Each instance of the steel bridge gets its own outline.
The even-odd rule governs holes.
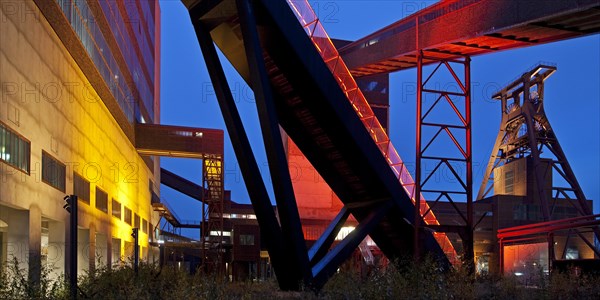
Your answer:
[[[576,37],[600,31],[599,1],[496,1],[492,0],[444,1],[344,47],[338,53],[307,1],[239,0],[182,0],[188,9],[249,194],[281,288],[297,289],[300,282],[319,289],[368,234],[388,258],[428,254],[435,255],[446,268],[454,250],[442,230],[465,234],[467,245],[465,257],[472,260],[472,179],[469,170],[464,178],[457,174],[468,208],[460,229],[439,224],[421,193],[424,182],[417,162],[417,179],[413,180],[356,84],[353,77],[417,67],[419,71],[419,93],[436,93],[451,102],[450,96],[464,97],[466,106],[460,110],[451,105],[464,123],[456,128],[444,124],[428,124],[420,112],[418,127],[434,125],[453,137],[452,129],[462,130],[460,134],[465,134],[465,145],[452,139],[464,156],[458,160],[471,169],[469,56]],[[310,251],[305,245],[281,135],[280,128],[286,132],[345,205]],[[275,214],[216,50],[215,44],[254,91],[279,216]],[[444,91],[428,90],[422,78],[422,66],[435,62],[452,70],[451,62],[465,66],[464,79],[454,76],[464,90],[457,95]],[[333,246],[333,239],[350,214],[360,223],[356,229],[337,245]],[[427,158],[419,136],[417,141],[418,161]],[[435,157],[441,165],[455,158]],[[424,227],[438,229],[434,233]],[[449,192],[439,191],[447,197]]]

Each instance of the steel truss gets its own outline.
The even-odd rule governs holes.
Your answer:
[[[585,196],[572,170],[545,113],[544,106],[544,81],[556,71],[556,67],[541,64],[526,73],[494,95],[493,98],[500,100],[502,117],[500,128],[477,198],[479,200],[488,196],[493,187],[494,177],[493,170],[515,159],[529,156],[533,161],[537,190],[543,216],[546,221],[551,220],[554,208],[558,199],[567,199],[577,210],[580,215],[592,215],[591,208],[587,205]],[[548,192],[544,186],[544,178],[549,171],[559,175],[566,182],[567,186],[560,187],[552,185],[552,198],[548,197]],[[544,167],[541,155],[546,149],[552,157]]]
[[[243,0],[236,0],[241,32],[244,42],[245,58],[249,68],[249,83],[254,92],[274,193],[278,216],[276,215],[247,136],[219,58],[210,32],[200,20],[195,11],[190,12],[201,49],[230,138],[260,227],[262,239],[266,244],[280,287],[284,290],[297,290],[303,282],[305,286],[317,289],[323,286],[328,278],[335,273],[341,263],[351,256],[354,251],[365,238],[384,217],[394,203],[387,198],[360,206],[369,212],[356,228],[334,247],[332,243],[349,214],[348,210],[357,208],[344,208],[330,224],[314,247],[308,252],[302,230],[279,124],[280,120],[275,109],[275,94],[267,72],[267,65],[258,32],[254,7],[258,2]],[[211,8],[200,6],[199,10]]]
[[[441,232],[453,232],[460,235],[463,245],[463,252],[462,259],[471,270],[474,266],[473,239],[472,155],[471,132],[471,111],[470,56],[464,56],[449,59],[438,57],[435,52],[419,51],[417,58],[417,103],[416,164],[415,179],[416,185],[415,200],[421,205],[415,205],[415,255],[419,255],[420,239],[420,233],[425,228],[433,229],[436,233],[438,241],[451,261],[456,264],[456,253],[453,247],[444,245],[450,241],[446,237],[443,241],[439,237]],[[440,224],[433,215],[436,205],[441,202],[447,202],[452,205],[463,224],[459,225]],[[447,150],[442,154],[431,154],[430,146],[436,142],[438,147],[443,142],[441,138],[444,134],[452,140],[449,145],[444,144],[446,150],[453,148],[458,150],[460,156],[449,154]],[[452,75],[454,80],[453,84],[442,87],[431,87],[431,79],[440,74],[445,70]],[[451,178],[440,183],[433,179],[435,175],[445,169],[450,170]],[[443,113],[443,118],[437,117],[435,111],[440,112],[442,102],[446,102],[451,109]],[[424,64],[432,64],[436,67],[428,74],[424,74]],[[466,203],[467,211],[463,211],[456,206],[457,201]],[[434,102],[430,105],[425,104],[427,96],[433,96]],[[449,114],[457,117],[458,123],[453,123],[448,120]],[[429,162],[434,164],[432,171],[426,172],[426,166]],[[422,134],[427,128],[435,130],[434,134]],[[431,207],[426,203],[425,196],[433,200]],[[462,68],[463,79],[459,75],[458,68]],[[451,90],[452,87],[458,87],[458,91]],[[459,102],[464,102],[462,108]],[[424,222],[418,222],[422,218]]]
[[[502,117],[499,132],[477,197],[478,201],[488,196],[492,189],[494,180],[501,180],[494,177],[494,169],[504,165],[513,160],[526,157],[532,160],[535,177],[537,192],[534,196],[540,204],[544,222],[561,218],[555,214],[555,208],[559,200],[567,200],[577,211],[579,216],[589,216],[593,214],[592,209],[588,204],[586,198],[550,124],[544,109],[544,81],[557,70],[556,66],[544,64],[539,64],[493,95],[494,99],[500,100]],[[550,192],[544,184],[548,174],[557,175],[564,181],[565,186],[556,186],[553,181]],[[596,238],[600,238],[600,231],[597,227],[593,227]],[[550,157],[543,158],[540,156],[546,149]]]

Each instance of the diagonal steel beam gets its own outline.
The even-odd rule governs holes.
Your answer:
[[[260,42],[253,5],[249,0],[236,0],[237,7],[247,60],[250,72],[250,82],[255,96],[266,154],[269,162],[269,168],[278,209],[284,240],[284,247],[292,258],[289,262],[290,272],[301,275],[298,280],[310,281],[309,262],[306,247],[287,161],[286,152],[283,146],[278,118],[274,100],[274,95],[266,69],[262,48]]]
[[[212,39],[208,30],[199,22],[195,22],[194,27],[215,92],[240,168],[243,177],[257,218],[261,233],[263,237],[277,277],[281,279],[280,284],[283,289],[288,287],[284,284],[293,280],[286,270],[286,262],[284,258],[283,236],[268,194],[242,122]]]
[[[313,282],[313,287],[318,288],[322,287],[328,278],[334,274],[341,263],[345,261],[353,252],[358,247],[361,242],[374,228],[384,217],[393,204],[393,201],[386,201],[378,207],[374,207],[366,218],[334,248],[312,268]]]
[[[311,248],[309,251],[309,258],[312,267],[317,262],[323,258],[333,243],[337,235],[347,219],[349,215],[349,210],[344,206],[337,215],[331,222],[323,233]]]

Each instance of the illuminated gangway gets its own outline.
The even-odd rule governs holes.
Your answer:
[[[550,1],[509,1],[487,0],[445,0],[433,4],[351,43],[338,50],[354,76],[365,76],[380,73],[387,73],[417,67],[417,51],[422,50],[436,53],[439,58],[454,59],[464,56],[471,56],[489,54],[504,50],[528,47],[579,37],[600,32],[600,3],[596,0]],[[433,61],[424,60],[425,65]]]
[[[308,35],[329,69],[337,80],[339,85],[367,130],[385,158],[403,187],[414,203],[416,202],[414,181],[388,136],[376,117],[367,101],[347,67],[309,3],[305,0],[287,0]],[[434,236],[452,263],[456,262],[456,251],[444,232],[435,232]],[[427,203],[425,197],[421,194],[420,207],[421,215],[425,216],[424,220],[427,225],[441,225]]]

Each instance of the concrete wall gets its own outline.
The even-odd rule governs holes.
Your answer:
[[[156,223],[150,203],[149,179],[160,183],[158,176],[153,176],[131,142],[123,132],[78,66],[37,7],[32,1],[2,1],[0,8],[0,121],[31,142],[31,174],[24,173],[0,161],[0,218],[9,224],[7,238],[7,252],[25,260],[30,242],[35,242],[36,238],[30,239],[28,229],[30,224],[27,211],[32,205],[39,206],[41,217],[63,226],[63,234],[55,233],[54,241],[64,242],[64,225],[68,223],[68,214],[63,208],[63,195],[73,193],[73,172],[77,172],[91,183],[90,205],[80,203],[79,226],[84,229],[91,229],[107,238],[96,239],[96,247],[107,249],[109,237],[130,240],[131,227],[120,220],[110,216],[110,199],[114,198],[145,219]],[[41,163],[42,149],[66,165],[66,191],[60,191],[41,181],[42,168]],[[97,186],[109,194],[109,215],[95,208],[95,190]],[[140,242],[144,247],[148,246],[148,234],[140,233]],[[80,254],[90,259],[89,254]]]

